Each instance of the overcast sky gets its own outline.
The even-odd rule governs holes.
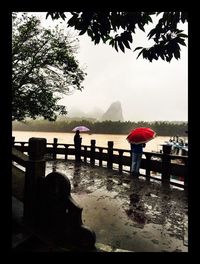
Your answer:
[[[79,36],[79,50],[76,57],[80,64],[80,66],[84,68],[87,75],[83,83],[84,88],[83,91],[76,91],[71,95],[65,96],[60,102],[66,106],[69,113],[71,109],[78,108],[85,112],[91,111],[96,107],[106,111],[111,104],[116,101],[120,101],[125,121],[188,121],[188,48],[181,45],[181,59],[178,60],[174,59],[169,63],[161,60],[150,62],[141,58],[136,59],[138,52],[134,52],[130,50],[125,50],[125,53],[116,50],[110,46],[105,44],[101,44],[95,45],[87,35]],[[151,44],[144,38],[142,32],[138,31],[133,37],[133,46],[132,50],[139,46],[147,47]],[[185,23],[182,27],[187,34],[187,24]],[[48,18],[48,25],[50,24],[51,18]]]

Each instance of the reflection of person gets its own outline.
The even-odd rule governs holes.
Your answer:
[[[131,174],[134,176],[139,176],[140,173],[139,172],[141,161],[142,159],[143,149],[146,145],[145,143],[139,144],[132,144],[131,142],[131,151],[132,157],[131,170]]]
[[[79,184],[81,180],[81,164],[76,162],[75,161],[74,167],[74,171],[72,181],[72,183],[75,191],[76,188],[79,188]]]
[[[81,151],[81,146],[82,138],[80,136],[80,132],[81,131],[77,130],[75,135],[74,136],[75,153],[75,161],[79,162],[81,161],[80,157]]]

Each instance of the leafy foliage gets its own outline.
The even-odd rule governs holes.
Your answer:
[[[52,120],[56,119],[57,114],[66,114],[66,108],[62,105],[58,105],[58,100],[61,100],[63,94],[68,94],[75,90],[82,90],[83,88],[81,84],[86,74],[79,68],[79,65],[74,56],[74,54],[77,48],[69,36],[65,36],[58,28],[51,30],[40,27],[40,20],[33,16],[29,17],[25,14],[19,17],[14,12],[13,16],[12,49],[12,120],[23,120],[28,117],[35,119],[36,117],[41,116],[45,119]]]
[[[161,17],[153,29],[147,35],[148,39],[154,41],[155,44],[149,48],[138,47],[133,50],[135,51],[141,49],[137,57],[137,58],[141,55],[151,62],[160,58],[169,62],[170,62],[173,57],[179,60],[180,56],[180,45],[186,46],[185,41],[187,35],[183,33],[183,31],[178,28],[179,23],[184,23],[188,21],[188,16],[186,12],[108,12],[90,12],[85,11],[81,12],[70,12],[72,16],[67,22],[68,27],[74,27],[75,29],[80,31],[79,35],[87,34],[96,45],[102,40],[105,44],[107,42],[118,51],[120,49],[123,53],[127,49],[131,49],[130,45],[133,41],[132,35],[136,33],[136,29],[139,29],[145,32],[145,26],[153,22],[153,19],[158,16],[162,16]],[[61,18],[65,21],[66,17],[64,12],[48,12],[46,17],[51,16],[53,20]]]

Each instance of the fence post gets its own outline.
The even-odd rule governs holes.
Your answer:
[[[90,161],[91,165],[94,165],[95,163],[95,148],[96,140],[91,140],[91,148]]]
[[[131,149],[130,152],[130,166],[129,164],[130,168],[130,174],[132,174],[131,170],[132,166],[132,154],[133,156]]]
[[[151,158],[153,156],[149,153],[145,153],[146,159],[146,180],[149,181],[150,181],[150,175],[151,177],[150,173],[151,175],[150,170],[150,166],[151,168],[150,162],[151,164]]]
[[[103,152],[103,148],[99,148],[99,166],[103,167],[102,166],[102,162],[103,160],[102,156]]]
[[[46,139],[44,138],[35,138],[33,137],[29,139],[28,153],[29,157],[29,159],[26,165],[25,180],[24,193],[24,220],[30,224],[34,226],[37,212],[37,203],[38,183],[40,178],[45,177],[45,161],[44,156],[46,153]]]
[[[114,142],[112,141],[108,141],[108,158],[107,167],[108,169],[112,169],[113,157],[113,148]]]
[[[167,185],[165,186],[169,186],[170,184],[170,174],[169,170],[170,164],[170,158],[169,154],[171,153],[171,145],[163,145],[163,149],[162,164],[162,184]]]
[[[13,135],[12,137],[12,148],[14,145],[15,141],[15,137]]]
[[[65,144],[64,143],[65,151],[65,160],[69,159],[68,158],[68,148],[69,146]]]
[[[56,159],[57,151],[57,144],[58,140],[59,139],[55,138],[53,140],[53,159]]]
[[[122,173],[122,160],[123,154],[123,150],[118,150],[119,154],[119,173]]]
[[[84,146],[84,161],[86,164],[87,160],[87,146]]]

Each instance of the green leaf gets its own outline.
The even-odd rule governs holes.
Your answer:
[[[165,59],[165,57],[163,53],[161,52],[157,55],[160,56],[164,61]]]
[[[110,46],[111,44],[113,48],[115,42],[114,39],[111,39],[109,43]]]
[[[140,23],[138,23],[138,27],[143,31],[145,32],[143,25]]]
[[[127,32],[126,37],[128,41],[132,43],[132,36],[130,32]]]
[[[184,34],[178,34],[179,37],[188,38],[188,35]]]
[[[74,26],[77,22],[77,16],[75,15],[69,19],[67,23],[68,23],[68,28],[70,25],[70,27]]]
[[[186,46],[185,41],[184,39],[177,39],[177,42],[184,46]]]
[[[62,13],[61,11],[60,16],[64,21],[66,17],[63,11]]]
[[[118,44],[120,48],[123,52],[125,52],[123,44],[121,41],[118,41]]]
[[[117,52],[118,52],[117,41],[115,41],[114,46]]]
[[[147,16],[147,20],[151,22],[152,23],[153,22],[151,17],[149,16]]]
[[[138,57],[142,54],[144,49],[142,50],[141,50],[137,57],[138,60]]]
[[[93,33],[92,30],[88,29],[87,32],[88,36],[93,37]]]
[[[128,40],[124,39],[122,39],[123,43],[126,47],[126,48],[131,49],[129,44]]]
[[[100,41],[100,36],[98,35],[95,36],[95,42],[94,40],[95,45],[99,43]]]
[[[51,12],[47,12],[46,17],[47,20],[48,16],[51,16]]]
[[[104,44],[105,43],[109,40],[113,40],[112,39],[110,36],[106,36],[103,40]]]
[[[152,36],[156,34],[156,28],[153,29],[149,32],[147,36],[149,40],[151,37],[152,39]]]
[[[180,57],[180,51],[179,50],[175,50],[174,53],[174,57],[178,60]]]
[[[153,59],[158,60],[158,56],[154,53],[152,53],[152,55]]]
[[[134,49],[134,51],[144,48],[142,47],[138,47]]]
[[[80,30],[79,35],[83,35],[86,31],[88,29],[85,29],[81,31]]]

